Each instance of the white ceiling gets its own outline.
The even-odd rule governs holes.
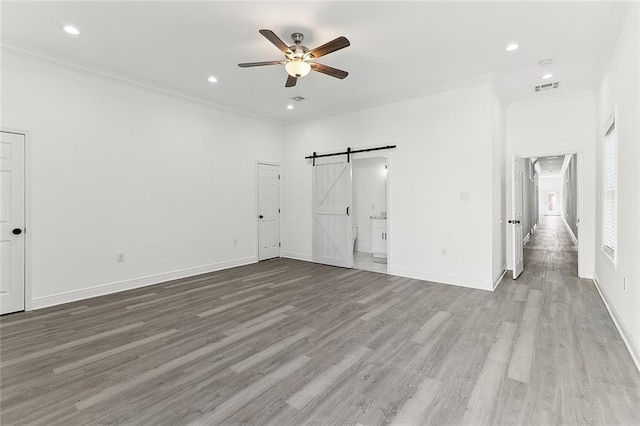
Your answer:
[[[126,2],[122,1],[12,2],[2,1],[2,41],[4,45],[99,69],[230,109],[282,123],[326,115],[426,91],[436,86],[493,73],[506,103],[595,88],[608,49],[616,35],[616,25],[626,9],[616,2],[337,2],[241,2]],[[261,28],[271,29],[287,42],[291,33],[297,31],[305,35],[304,45],[311,49],[344,34],[352,46],[321,58],[317,61],[350,72],[344,81],[314,72],[299,81],[296,88],[285,88],[286,73],[283,66],[240,69],[236,63],[280,59],[281,53],[257,32]],[[547,70],[540,67],[537,61],[551,57],[554,61],[548,69],[562,87],[552,92],[535,94],[532,87],[543,82],[540,77]],[[80,29],[82,35],[75,37],[64,33],[61,27],[71,23]],[[291,111],[284,108],[296,94],[308,98]],[[517,41],[521,48],[509,54],[503,49],[510,41]],[[220,82],[212,85],[205,79],[214,74]]]
[[[564,161],[565,161],[565,155],[558,155],[560,156],[538,157],[537,160],[540,166],[540,176],[545,177],[556,176],[560,176]]]

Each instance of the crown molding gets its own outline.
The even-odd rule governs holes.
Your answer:
[[[608,26],[609,30],[602,39],[599,51],[597,56],[598,58],[595,70],[595,78],[599,85],[603,77],[604,73],[616,44],[623,25],[632,3],[630,0],[618,2],[614,2],[613,18],[610,26]]]
[[[543,98],[537,99],[533,99],[522,101],[515,102],[508,106],[507,110],[514,109],[541,104],[549,103],[576,98],[588,96],[595,96],[591,90],[585,89],[580,90],[562,94],[547,96]]]
[[[223,105],[200,98],[185,94],[165,86],[151,83],[122,74],[56,57],[52,56],[33,50],[6,43],[0,43],[0,47],[5,50],[48,63],[56,65],[79,72],[87,75],[98,76],[105,79],[121,83],[141,89],[165,95],[182,100],[198,104],[207,107],[247,118],[265,122],[271,124],[282,126],[282,122]]]
[[[496,77],[497,72],[491,72],[438,84],[425,87],[415,90],[407,91],[381,98],[364,102],[348,105],[343,108],[337,109],[330,112],[317,114],[307,117],[298,118],[294,121],[290,122],[284,122],[283,127],[326,118],[343,114],[349,112],[362,110],[382,105],[390,104],[405,100],[417,98],[467,87],[491,81]]]

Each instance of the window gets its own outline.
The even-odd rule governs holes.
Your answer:
[[[606,129],[604,137],[603,156],[603,203],[602,226],[602,249],[614,262],[616,257],[616,238],[617,218],[616,199],[617,177],[617,145],[616,140],[615,117],[609,121],[610,125]]]

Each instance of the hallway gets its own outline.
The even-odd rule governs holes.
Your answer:
[[[523,273],[516,281],[506,277],[501,285],[506,292],[514,291],[514,300],[526,301],[527,305],[537,305],[538,313],[525,306],[518,341],[523,337],[523,328],[531,327],[530,343],[533,354],[530,382],[520,389],[521,394],[514,399],[521,408],[549,417],[541,419],[529,418],[529,422],[552,424],[557,423],[640,424],[640,376],[627,349],[591,280],[578,278],[578,249],[561,216],[541,216],[538,228],[524,248],[525,264]],[[537,297],[541,298],[537,303],[531,304]],[[502,384],[508,386],[509,378]]]

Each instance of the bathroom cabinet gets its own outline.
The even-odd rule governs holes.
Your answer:
[[[372,250],[374,258],[381,258],[386,259],[387,255],[387,220],[382,218],[372,218]]]

